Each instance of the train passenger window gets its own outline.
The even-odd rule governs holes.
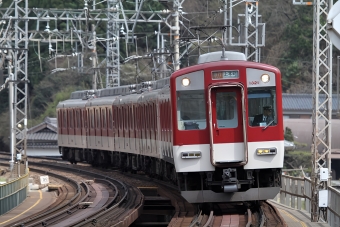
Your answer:
[[[77,127],[78,129],[81,128],[81,115],[80,110],[77,110]]]
[[[63,128],[67,128],[67,117],[65,109],[63,112]]]
[[[113,129],[112,124],[113,126],[113,118],[112,113],[112,109],[110,106],[109,113],[109,117],[108,121],[109,129]]]
[[[107,123],[106,114],[106,109],[102,109],[102,119],[103,129],[106,129],[107,124],[106,126]]]
[[[94,110],[93,109],[89,111],[92,111],[90,112],[91,116],[91,128],[94,129]]]
[[[177,108],[178,130],[206,129],[206,105],[205,101],[204,90],[192,90],[188,91],[177,91]]]
[[[97,109],[95,114],[96,124],[96,128],[99,129],[100,127],[100,113],[98,109]]]
[[[255,88],[248,88],[248,121],[250,126],[259,127],[257,126],[263,127],[277,125],[276,106],[276,91],[275,87],[257,87]]]
[[[72,130],[73,126],[73,112],[71,109],[69,112],[70,124],[69,126]]]
[[[238,126],[237,101],[236,103],[236,92],[218,92],[216,95],[216,111],[217,127],[220,128],[237,128]]]

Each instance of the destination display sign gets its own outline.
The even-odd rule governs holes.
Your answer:
[[[212,79],[216,80],[221,79],[235,79],[239,78],[239,71],[237,70],[230,70],[226,71],[216,71],[212,72]]]

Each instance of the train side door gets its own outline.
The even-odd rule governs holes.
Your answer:
[[[245,164],[246,156],[244,143],[245,139],[244,128],[244,119],[243,115],[244,103],[242,100],[243,94],[243,90],[241,87],[229,85],[213,87],[215,86],[210,87],[210,100],[209,105],[210,112],[209,116],[210,120],[211,148],[211,159],[213,165],[220,165],[234,163],[237,165]]]

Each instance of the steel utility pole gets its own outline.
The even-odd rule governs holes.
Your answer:
[[[293,0],[293,5],[302,5],[313,6],[313,93],[313,104],[312,127],[313,127],[311,153],[312,153],[311,194],[311,222],[327,222],[328,191],[327,189],[331,182],[331,142],[332,96],[332,45],[327,34],[327,23],[321,25],[321,22],[327,22],[327,17],[330,9],[333,5],[333,0],[314,0],[313,2],[301,0]]]
[[[185,0],[179,1],[180,0],[175,0],[174,3],[173,7],[174,11],[173,13],[174,21],[174,26],[170,28],[174,33],[174,41],[173,39],[174,47],[174,71],[176,71],[180,69],[179,48],[180,37],[179,30],[180,32],[179,21],[179,15],[182,11],[182,6],[181,6],[184,1]]]
[[[18,176],[26,172],[27,166],[27,157],[26,153],[27,147],[26,135],[27,129],[27,100],[28,80],[27,75],[28,39],[28,0],[20,1],[14,1],[3,16],[3,19],[7,19],[8,23],[8,28],[14,28],[14,33],[7,28],[6,40],[3,40],[6,46],[1,46],[0,48],[8,52],[8,57],[9,63],[8,63],[10,94],[10,109],[11,115],[10,117],[11,137],[10,150],[11,148],[12,159],[10,160],[12,173],[14,169]],[[14,9],[14,17],[9,15]],[[13,168],[14,161],[17,161],[17,165]],[[12,62],[13,64],[13,73],[12,70]]]
[[[111,87],[120,86],[120,72],[119,49],[119,25],[118,21],[119,17],[119,6],[120,0],[107,0],[107,16],[108,20],[107,25],[106,58],[106,63],[107,67],[106,72],[106,88]]]
[[[312,145],[311,149],[312,155],[312,163],[313,167],[311,176],[312,184],[312,193],[311,220],[314,222],[320,221],[327,222],[327,213],[328,199],[327,188],[331,181],[330,175],[331,169],[331,130],[332,108],[332,45],[327,34],[326,27],[327,24],[321,24],[321,21],[326,21],[329,10],[333,4],[333,0],[314,0],[313,7],[313,91],[313,113],[312,120],[313,124]]]
[[[95,27],[92,23],[92,27],[91,28],[93,37],[92,42],[92,56],[91,54],[92,62],[93,73],[92,84],[92,88],[93,90],[97,90],[97,59],[96,42],[96,36]]]

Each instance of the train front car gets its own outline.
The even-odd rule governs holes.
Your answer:
[[[189,203],[203,203],[263,200],[274,198],[280,190],[281,182],[281,170],[283,166],[284,150],[281,79],[280,71],[274,67],[259,63],[245,61],[245,56],[228,51],[227,59],[237,59],[203,63],[177,71],[170,78],[171,90],[173,129],[173,150],[174,162],[178,177],[179,186],[182,195]],[[221,53],[205,54],[202,59],[213,59],[217,56],[221,58]],[[264,110],[267,114],[266,119],[260,117]]]

